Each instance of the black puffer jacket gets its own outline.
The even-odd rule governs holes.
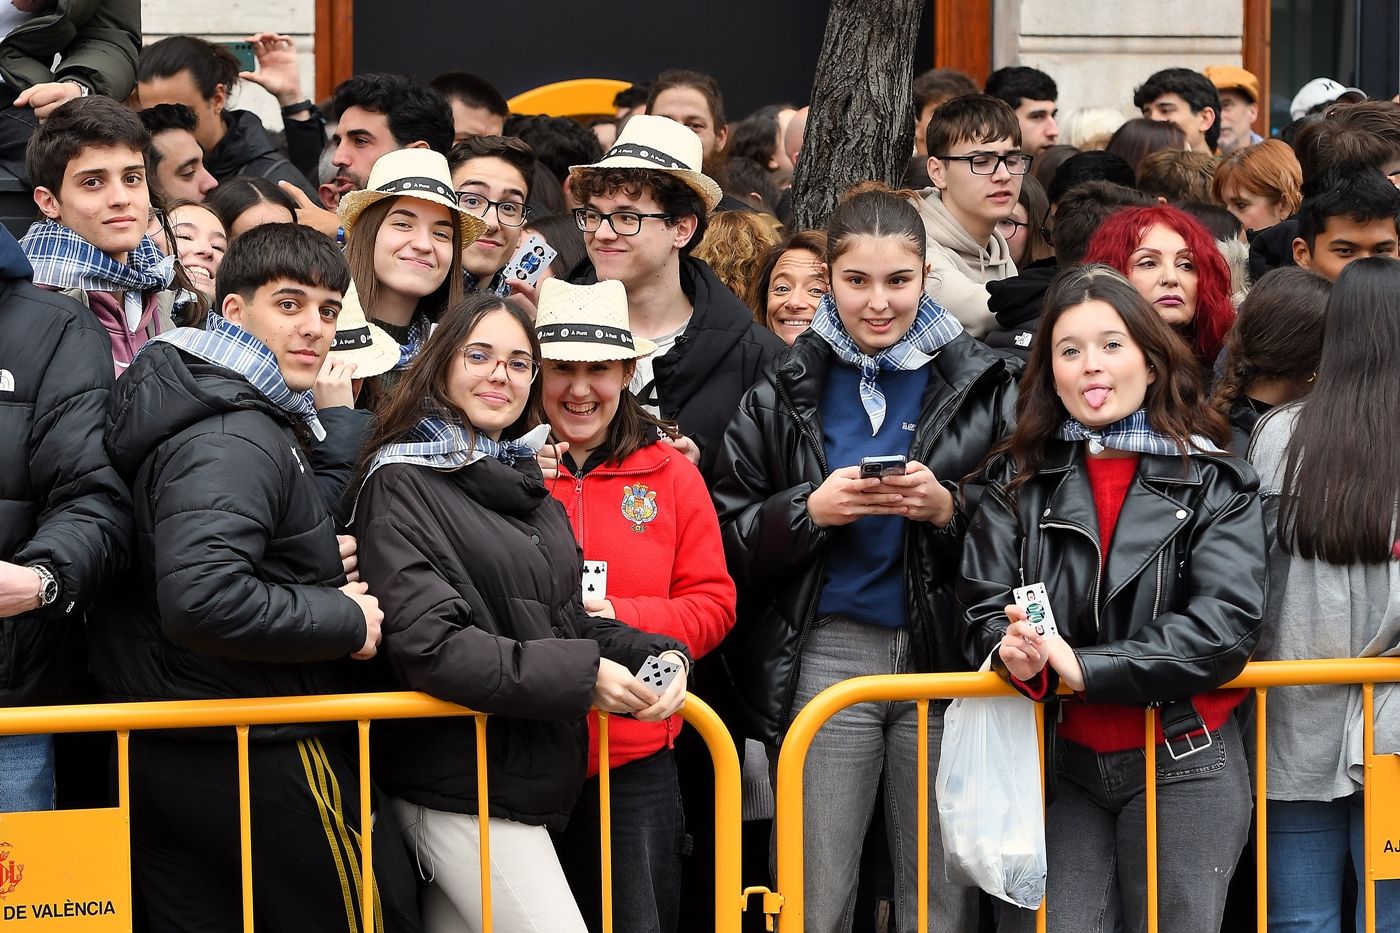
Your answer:
[[[1257,641],[1263,612],[1266,551],[1257,477],[1246,461],[1226,455],[1194,455],[1189,458],[1141,455],[1137,475],[1123,502],[1101,580],[1097,514],[1080,444],[1053,441],[1039,474],[1010,495],[1004,490],[1012,475],[1007,456],[991,463],[981,505],[968,531],[956,594],[964,632],[964,661],[977,665],[996,649],[1008,624],[1002,607],[1012,603],[1012,587],[1043,581],[1060,633],[1075,649],[1083,670],[1085,701],[1136,705],[1185,699],[1219,687],[1242,671]]]
[[[828,371],[836,357],[824,340],[804,333],[766,376],[746,394],[724,440],[714,492],[730,571],[740,593],[739,622],[720,649],[743,701],[746,735],[776,744],[789,723],[802,644],[815,615],[823,579],[829,532],[812,524],[806,499],[839,464],[825,463],[820,408]],[[939,352],[933,361],[909,458],[926,464],[949,489],[978,466],[988,451],[1011,428],[1016,395],[1015,365],[963,333]],[[967,517],[961,510],[945,528],[911,521],[906,528],[904,569],[915,666],[922,671],[964,669],[950,597]]]
[[[102,326],[82,306],[68,297],[31,285],[29,264],[12,236],[0,226],[0,560],[22,565],[40,563],[49,567],[59,583],[58,600],[44,609],[0,621],[0,707],[71,702],[71,691],[82,673],[82,616],[103,585],[125,565],[129,550],[130,524],[128,494],[101,445],[112,384],[111,348]]]
[[[226,134],[205,158],[206,169],[220,182],[242,175],[266,178],[274,183],[285,180],[289,181],[305,192],[317,203],[317,190],[307,179],[282,153],[272,141],[258,117],[249,111],[229,110],[222,114],[226,127]]]
[[[563,827],[584,780],[588,744],[586,721],[601,654],[636,672],[649,654],[685,648],[673,639],[639,631],[622,622],[587,616],[581,605],[582,555],[563,506],[547,492],[534,459],[512,467],[487,457],[454,472],[392,463],[372,473],[355,506],[361,573],[385,609],[384,647],[401,688],[417,690],[488,713],[487,763],[492,815],[554,829]],[[438,719],[387,725],[382,777],[389,792],[420,805],[450,812],[477,813],[475,736],[471,719]]]
[[[681,432],[698,443],[701,452],[700,471],[712,489],[717,478],[716,465],[724,430],[738,408],[741,397],[785,345],[780,338],[754,321],[752,313],[719,279],[705,262],[688,256],[680,261],[681,288],[693,304],[693,315],[685,331],[668,353],[655,359],[654,368],[660,399],[661,418],[676,422]],[[586,259],[572,274],[571,281],[590,285],[598,280],[590,262]]]
[[[106,443],[114,464],[133,489],[137,547],[133,569],[96,617],[91,639],[104,661],[94,669],[105,690],[118,699],[201,699],[337,693],[353,689],[357,663],[347,657],[364,645],[367,627],[356,603],[337,589],[345,583],[333,520],[323,498],[339,491],[321,488],[289,418],[232,371],[197,360],[162,342],[145,347],[117,384]]]
[[[995,315],[997,326],[982,339],[991,347],[1014,355],[1023,361],[1028,359],[1029,351],[1043,308],[1044,297],[1058,270],[1055,258],[1051,257],[1028,265],[1015,276],[1007,279],[987,283],[989,310]]]

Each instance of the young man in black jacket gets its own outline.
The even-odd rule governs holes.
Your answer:
[[[73,691],[82,672],[82,617],[98,590],[126,564],[130,531],[128,495],[101,445],[113,380],[109,344],[99,323],[74,300],[30,284],[30,265],[10,233],[0,226],[0,640],[0,707],[75,702]],[[51,809],[54,803],[53,741],[50,735],[0,736],[0,812]]]
[[[585,206],[574,211],[584,236],[588,259],[570,277],[577,283],[616,278],[626,286],[633,331],[657,344],[656,352],[638,360],[630,390],[652,414],[677,423],[683,436],[677,445],[710,482],[724,430],[737,408],[740,397],[784,345],[777,336],[755,323],[751,312],[691,251],[704,235],[706,218],[722,198],[719,186],[701,171],[701,139],[688,128],[665,117],[641,115],[630,120],[612,149],[593,165],[575,167],[571,174],[573,196]]]
[[[333,241],[296,224],[257,227],[233,243],[221,267],[216,307],[206,330],[183,328],[161,335],[138,357],[117,386],[106,443],[114,464],[133,490],[137,548],[125,591],[112,597],[92,635],[106,660],[97,673],[107,691],[118,699],[211,699],[344,693],[356,689],[355,661],[371,658],[379,646],[382,612],[354,573],[353,550],[337,537],[326,501],[337,494],[315,476],[306,444],[325,435],[311,392],[331,345],[349,273]],[[264,930],[356,930],[359,919],[358,772],[336,729],[288,725],[255,730],[251,769],[255,911]],[[133,866],[156,932],[206,928],[213,918],[232,929],[240,915],[236,749],[227,730],[194,737],[185,731],[134,737],[131,770]],[[395,832],[375,833],[374,875],[385,930],[417,930],[414,882]]]

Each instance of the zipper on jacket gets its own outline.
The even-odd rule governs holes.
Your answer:
[[[1057,528],[1079,532],[1089,538],[1094,545],[1098,561],[1092,598],[1096,633],[1100,630],[1100,601],[1101,581],[1106,569],[1101,545],[1095,536],[1084,527],[1073,523],[1041,522],[1040,529]]]
[[[1156,582],[1156,590],[1154,600],[1152,618],[1155,621],[1159,614],[1161,601],[1163,582],[1164,567],[1166,556],[1166,549],[1164,545],[1158,556]]]

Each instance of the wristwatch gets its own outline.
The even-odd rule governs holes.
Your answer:
[[[80,93],[80,97],[88,97],[91,93],[91,89],[82,81],[72,78],[65,78],[61,80],[64,83],[71,83],[78,87]]]
[[[59,597],[59,585],[54,575],[49,568],[41,564],[32,564],[27,567],[36,573],[41,579],[40,604],[41,608],[49,606]]]

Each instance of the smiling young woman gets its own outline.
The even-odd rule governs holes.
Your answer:
[[[634,676],[650,654],[670,658],[688,671],[689,657],[680,641],[585,611],[581,599],[582,560],[564,508],[547,493],[535,455],[546,431],[534,425],[540,393],[538,344],[531,321],[516,304],[479,292],[448,311],[383,407],[359,470],[364,479],[354,518],[360,549],[360,571],[384,610],[383,644],[400,688],[417,690],[491,714],[486,752],[493,778],[490,822],[495,921],[504,929],[547,929],[581,933],[585,929],[548,834],[563,829],[585,778],[586,715],[591,706],[653,724],[667,721],[685,700],[685,672],[659,696]],[[424,894],[434,905],[428,931],[471,929],[480,915],[475,739],[471,721],[442,719],[407,723],[386,736],[384,782],[406,841],[422,864],[437,866]]]
[[[1016,383],[1004,360],[968,335],[955,318],[924,293],[926,237],[918,210],[902,196],[878,186],[850,193],[832,214],[827,231],[830,293],[821,299],[810,327],[744,397],[725,437],[715,491],[731,574],[760,614],[735,630],[723,647],[754,735],[776,748],[793,717],[817,694],[839,680],[862,675],[965,668],[958,648],[943,634],[952,630],[951,577],[966,520],[951,494],[952,481],[971,471],[1009,427]],[[807,764],[806,906],[811,929],[840,930],[854,891],[860,852],[883,773],[891,840],[898,847],[897,908],[900,928],[913,927],[919,858],[941,859],[938,829],[930,826],[930,852],[919,853],[915,833],[900,830],[916,807],[918,723],[912,704],[866,705],[842,712],[814,740]],[[931,912],[951,929],[976,928],[976,891],[947,883],[934,872]],[[861,458],[894,455],[908,460],[894,475],[861,476]],[[930,704],[929,749],[936,760],[945,703]]]
[[[1206,405],[1196,361],[1159,314],[1122,275],[1104,265],[1072,266],[1052,282],[1021,386],[1015,432],[998,447],[977,479],[981,505],[967,532],[956,593],[966,662],[977,665],[990,655],[994,668],[1031,699],[1052,703],[1060,680],[1076,694],[1062,702],[1054,747],[1058,792],[1047,814],[1049,931],[1146,928],[1143,743],[1144,710],[1161,705],[1157,757],[1159,828],[1158,880],[1163,933],[1219,929],[1229,881],[1249,830],[1250,780],[1233,712],[1245,692],[1217,689],[1242,669],[1259,635],[1265,552],[1256,477],[1248,465],[1215,447],[1228,437],[1223,417]],[[1039,636],[1012,598],[1013,587],[1044,582],[1060,635]],[[1033,911],[1004,912],[1002,930],[1034,930]]]

